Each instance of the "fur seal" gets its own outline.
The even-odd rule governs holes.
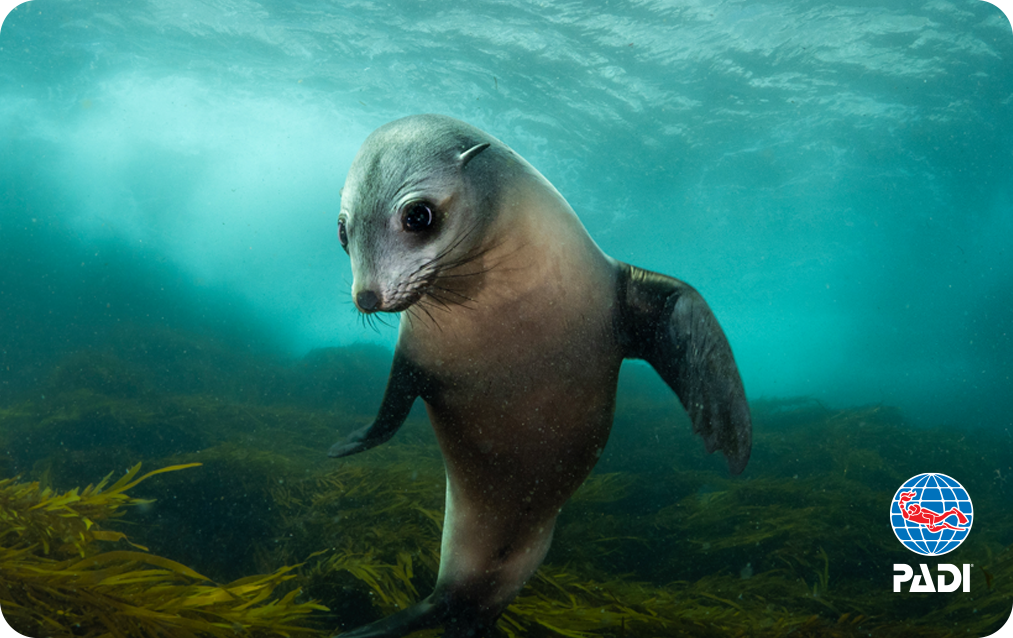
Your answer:
[[[389,381],[375,421],[332,446],[331,458],[359,453],[389,440],[403,423],[416,397],[423,398],[445,461],[447,485],[440,568],[434,593],[410,608],[341,635],[345,638],[394,637],[441,625],[450,638],[483,637],[541,563],[549,547],[559,510],[591,471],[605,445],[612,424],[618,374],[624,357],[647,360],[680,398],[708,452],[723,451],[734,474],[744,470],[751,448],[751,420],[741,380],[726,337],[704,299],[686,283],[614,260],[601,251],[562,196],[536,169],[503,143],[469,124],[440,115],[419,115],[396,120],[372,132],[354,158],[342,194],[337,235],[351,261],[353,301],[362,313],[403,313]]]

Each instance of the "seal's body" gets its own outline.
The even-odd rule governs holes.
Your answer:
[[[483,636],[545,557],[559,509],[587,476],[605,445],[612,422],[618,373],[623,358],[645,358],[678,394],[710,451],[722,449],[736,474],[744,468],[750,451],[750,420],[742,385],[726,339],[703,299],[685,283],[613,260],[598,248],[562,196],[536,170],[506,146],[476,128],[447,117],[428,115],[403,118],[380,128],[368,138],[353,163],[343,194],[338,234],[353,263],[353,297],[361,312],[404,312],[388,387],[375,422],[333,446],[329,455],[337,457],[357,453],[388,440],[402,424],[417,396],[424,400],[447,466],[447,498],[440,570],[434,593],[413,607],[346,634],[355,638],[403,636],[418,629],[446,624],[446,636]]]

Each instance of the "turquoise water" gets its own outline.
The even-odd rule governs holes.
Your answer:
[[[0,278],[3,382],[6,391],[25,391],[48,363],[111,332],[123,321],[154,321],[218,331],[293,357],[320,346],[393,341],[394,329],[375,331],[358,323],[348,295],[351,269],[334,236],[340,188],[357,147],[373,128],[408,113],[441,112],[471,122],[511,145],[544,173],[571,202],[598,243],[614,257],[680,277],[700,289],[726,328],[751,398],[806,395],[834,405],[880,403],[899,406],[915,422],[1010,426],[1013,311],[1013,65],[1013,31],[1001,11],[981,0],[828,5],[810,2],[629,3],[427,2],[80,2],[35,0],[13,10],[0,30]]]
[[[66,490],[135,464],[205,463],[184,478],[167,475],[137,490],[157,503],[135,510],[123,529],[135,539],[222,582],[298,562],[343,535],[345,509],[321,510],[284,497],[345,466],[324,457],[329,445],[373,416],[383,391],[398,319],[372,327],[361,320],[348,294],[353,275],[335,234],[341,186],[359,145],[374,128],[404,115],[437,111],[475,124],[513,147],[556,184],[602,248],[615,258],[681,278],[703,293],[729,336],[753,409],[756,445],[746,474],[727,482],[723,459],[705,457],[667,387],[643,364],[621,378],[615,430],[597,470],[619,483],[611,497],[568,504],[547,563],[555,569],[586,562],[575,575],[698,585],[716,601],[735,598],[746,620],[793,613],[792,628],[817,617],[832,636],[860,613],[874,626],[925,620],[926,633],[1003,620],[1011,565],[1009,476],[1013,469],[1013,28],[1000,10],[982,0],[878,3],[599,1],[354,2],[33,0],[10,12],[0,33],[0,479],[18,474]],[[897,543],[889,525],[890,497],[907,476],[945,471],[966,486],[977,518],[965,544],[940,560],[975,565],[973,598],[879,597],[889,587],[893,563],[920,559]],[[419,459],[439,465],[431,433],[419,407],[393,443],[352,463],[393,463],[390,482],[416,489]],[[368,589],[332,591],[319,585],[330,628],[369,621]],[[787,585],[764,603],[760,579]],[[729,589],[707,588],[711,576],[732,578]],[[444,488],[430,480],[434,504]],[[398,526],[385,513],[375,525]]]

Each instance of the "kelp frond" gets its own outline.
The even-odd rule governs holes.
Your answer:
[[[186,638],[240,636],[310,636],[319,633],[297,623],[310,612],[327,609],[312,602],[296,602],[301,590],[293,589],[279,598],[273,594],[278,586],[294,577],[294,567],[284,567],[271,574],[248,577],[226,585],[217,585],[189,567],[166,558],[131,550],[100,551],[100,542],[128,541],[122,532],[101,529],[100,523],[120,515],[122,506],[147,502],[128,496],[125,492],[154,475],[198,466],[194,463],[161,468],[137,478],[139,463],[110,486],[111,474],[95,485],[59,493],[35,483],[17,483],[15,479],[0,481],[0,605],[9,624],[27,635],[141,638],[170,635]]]
[[[98,529],[96,522],[121,516],[123,506],[141,504],[147,501],[128,496],[125,492],[153,475],[199,466],[199,463],[170,466],[150,472],[135,480],[141,466],[139,462],[112,485],[107,487],[112,474],[108,475],[97,484],[60,493],[48,488],[41,489],[38,482],[18,483],[16,478],[0,480],[0,548],[40,550],[42,555],[62,555],[70,551],[84,557],[90,551],[94,553],[93,541],[118,541],[126,538],[123,533]]]

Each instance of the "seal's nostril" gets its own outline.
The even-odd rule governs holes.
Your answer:
[[[355,300],[356,304],[361,311],[370,312],[376,310],[379,300],[377,295],[372,290],[364,290],[357,293]]]

